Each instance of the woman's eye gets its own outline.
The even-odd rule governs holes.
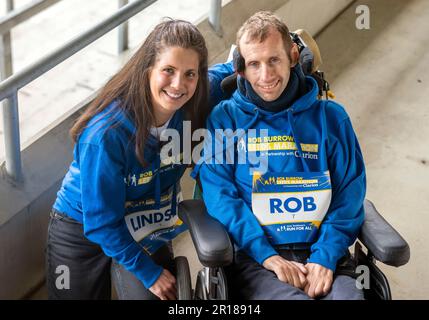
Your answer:
[[[169,74],[173,74],[174,72],[173,68],[165,68],[163,71]]]
[[[194,78],[196,75],[196,73],[194,72],[188,72],[187,74],[188,78]]]

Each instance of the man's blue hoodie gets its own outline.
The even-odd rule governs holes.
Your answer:
[[[317,151],[313,153],[304,153],[301,158],[297,152],[272,152],[268,154],[268,172],[324,172],[329,171],[332,185],[332,199],[327,213],[321,225],[316,242],[307,244],[311,247],[311,254],[308,261],[319,264],[334,271],[338,260],[345,255],[347,249],[355,240],[364,218],[363,204],[366,188],[366,182],[364,164],[360,148],[349,118],[343,107],[332,101],[317,100],[318,86],[314,79],[306,77],[308,92],[278,112],[267,111],[254,104],[237,89],[231,99],[223,101],[214,108],[208,120],[208,129],[214,139],[216,129],[245,129],[256,129],[257,134],[262,129],[268,129],[268,138],[290,136],[296,143],[317,145]],[[213,158],[207,159],[194,171],[194,175],[199,173],[203,189],[203,197],[209,213],[225,225],[237,246],[246,252],[256,261],[261,264],[269,257],[277,254],[275,247],[270,243],[258,221],[252,212],[252,175],[249,169],[259,166],[248,161],[244,164],[235,164],[216,163],[213,159],[219,150],[223,150],[223,158],[227,149],[215,146],[224,140],[212,139],[217,141],[211,146]],[[236,146],[234,159],[238,159]],[[251,152],[247,141],[247,153]]]

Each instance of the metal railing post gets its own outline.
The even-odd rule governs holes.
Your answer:
[[[16,92],[3,102],[3,124],[5,147],[6,173],[14,180],[17,181],[22,181],[22,166],[20,148],[19,118],[18,107],[18,101],[17,92]]]
[[[17,102],[17,94],[16,91],[14,95],[0,103],[3,110],[3,130],[5,145],[5,149],[6,171],[9,176],[16,181],[20,181],[22,178],[22,167],[20,149],[19,117]],[[13,71],[11,41],[11,36],[9,31],[2,34],[0,34],[0,79],[2,80],[7,78],[12,75]],[[13,0],[7,0],[6,5],[6,11],[9,12],[13,11],[14,7]]]
[[[21,181],[23,177],[21,156],[20,149],[20,133],[19,122],[18,101],[17,90],[3,101],[0,102],[3,116],[3,132],[5,156],[5,164],[6,172],[9,177],[17,182]],[[33,15],[61,0],[36,0],[14,12],[14,0],[6,0],[6,16],[2,17],[0,24],[0,79],[3,80],[13,75],[13,62],[12,53],[11,34],[10,29],[14,26],[28,19]]]
[[[14,0],[6,0],[6,11],[8,12],[13,11],[14,7]]]
[[[92,28],[74,38],[64,45],[53,52],[49,53],[33,64],[28,66],[19,72],[13,75],[0,83],[0,101],[8,97],[30,82],[37,78],[71,56],[96,40],[108,32],[114,29],[127,20],[144,9],[157,0],[136,0],[131,2]]]
[[[18,181],[22,179],[22,169],[20,149],[19,121],[17,92],[24,86],[60,63],[121,24],[125,22],[130,18],[144,9],[157,0],[136,0],[128,4],[100,23],[70,41],[55,51],[45,56],[35,63],[12,75],[0,82],[0,101],[7,98],[7,102],[3,106],[4,131],[6,162],[6,170],[8,175],[13,179]],[[10,21],[6,20],[6,24],[2,24],[0,19],[0,28],[7,28]],[[37,0],[37,3],[44,3],[61,0]]]
[[[11,38],[10,31],[0,34],[0,78],[1,80],[5,79],[10,76],[13,72],[12,61]],[[13,11],[14,7],[13,0],[7,0],[6,5],[6,11],[9,12]]]
[[[118,52],[119,54],[128,49],[129,48],[128,43],[128,33],[129,35],[128,28],[128,21],[121,24],[118,28]],[[120,8],[128,4],[128,0],[119,0],[118,2],[119,8]]]
[[[222,0],[211,0],[209,14],[209,23],[219,37],[222,37],[223,33],[221,25],[221,18]]]

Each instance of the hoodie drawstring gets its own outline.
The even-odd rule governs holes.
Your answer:
[[[223,152],[226,150],[227,144],[222,143],[223,149],[217,153],[212,153],[204,154],[202,158],[199,160],[194,169],[191,175],[194,179],[197,175],[199,171],[199,169],[203,163],[209,163],[213,159],[217,159],[216,157],[218,154],[223,155]],[[255,111],[255,115],[254,116],[247,125],[243,128],[244,134],[236,138],[238,142],[244,135],[246,135],[246,130],[247,130],[255,124],[259,118],[260,113],[258,107],[253,110]],[[237,142],[234,142],[234,148],[235,146]],[[209,147],[211,148],[214,146],[210,145]]]
[[[254,108],[255,115],[254,116],[252,119],[243,129],[245,132],[254,125],[259,118],[260,114],[260,112],[259,108]]]
[[[160,170],[160,156],[159,151],[156,156],[156,164],[155,171],[156,169],[155,180],[155,207],[156,209],[160,209],[161,199],[161,182],[159,168]]]
[[[156,161],[155,159],[156,166],[155,171],[156,169],[155,180],[155,207],[158,211],[161,207],[161,193],[160,164],[161,164],[160,157],[160,153],[158,150],[156,157]],[[171,207],[171,211],[173,216],[176,214],[177,210],[177,183],[174,183],[173,186],[172,194]]]
[[[175,184],[173,185],[172,200],[172,205],[171,212],[172,216],[174,216],[176,215],[177,207],[177,184]]]
[[[297,148],[298,154],[301,160],[301,162],[303,169],[304,172],[310,172],[310,170],[303,156],[301,144],[297,137],[296,133],[295,135],[296,129],[295,131],[293,112],[293,108],[289,108],[287,111],[288,115],[288,120],[291,127],[292,135],[293,138],[296,146]]]

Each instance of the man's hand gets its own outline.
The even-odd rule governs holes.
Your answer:
[[[307,263],[305,266],[308,271],[307,276],[307,283],[304,289],[305,293],[312,298],[315,298],[319,296],[324,296],[328,294],[331,288],[333,281],[333,271],[318,264],[314,263]]]
[[[175,300],[176,298],[176,291],[177,293],[176,284],[176,280],[174,276],[166,269],[164,269],[162,273],[155,283],[148,289],[155,295],[162,300]]]
[[[298,288],[303,289],[307,282],[306,278],[307,270],[303,264],[296,262],[287,260],[278,255],[267,258],[263,263],[263,267],[275,273],[279,280]]]

